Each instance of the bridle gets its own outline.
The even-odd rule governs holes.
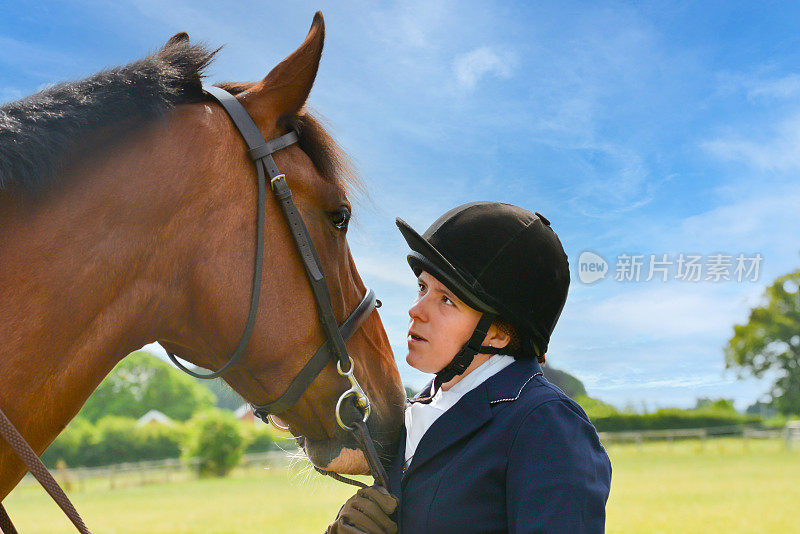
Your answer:
[[[271,154],[298,142],[297,133],[293,131],[267,142],[247,111],[233,95],[222,88],[210,86],[203,88],[205,92],[222,106],[231,119],[248,147],[248,155],[256,167],[258,192],[256,253],[252,292],[248,320],[239,343],[228,361],[219,370],[206,374],[198,373],[185,367],[174,354],[168,352],[169,357],[178,368],[197,378],[208,379],[219,377],[239,360],[251,337],[258,307],[262,274],[265,225],[265,183],[268,176],[272,191],[283,213],[302,262],[316,302],[322,329],[326,339],[277,400],[260,405],[252,404],[254,414],[268,424],[273,414],[278,415],[293,407],[330,360],[335,361],[338,374],[348,379],[350,387],[339,396],[334,413],[338,425],[343,429],[353,433],[360,443],[377,484],[387,487],[388,481],[366,426],[366,422],[370,414],[370,402],[354,375],[354,363],[346,348],[345,343],[380,303],[376,298],[373,290],[369,288],[359,304],[340,327],[336,321],[324,273],[315,247],[305,224],[292,198],[292,193]],[[361,419],[348,424],[343,414],[348,400],[361,414]],[[363,484],[317,468],[320,472],[349,483]]]
[[[265,226],[266,175],[270,177],[271,188],[281,208],[300,256],[315,298],[323,331],[326,340],[291,382],[286,391],[277,400],[261,405],[252,405],[254,414],[266,423],[270,423],[272,414],[281,414],[293,406],[330,361],[335,361],[338,374],[348,379],[350,387],[340,395],[335,408],[335,419],[341,428],[352,433],[360,444],[377,484],[388,489],[388,479],[365,424],[370,414],[370,402],[354,375],[354,363],[346,348],[345,343],[380,303],[376,298],[373,290],[369,289],[357,307],[341,326],[337,325],[322,267],[311,237],[292,199],[292,193],[271,154],[298,142],[297,132],[290,132],[266,143],[251,117],[235,97],[223,89],[211,86],[203,90],[224,108],[248,146],[248,155],[256,167],[258,192],[256,256],[249,315],[242,337],[230,358],[219,370],[204,374],[198,373],[182,365],[173,353],[168,352],[168,356],[177,367],[192,376],[203,379],[217,378],[231,368],[241,357],[251,337],[258,308],[262,275]],[[0,409],[0,436],[4,437],[81,533],[90,533],[72,504],[42,463],[36,454]],[[17,532],[0,502],[0,530],[4,534],[12,534]],[[362,417],[348,424],[343,415],[348,400]],[[319,472],[344,482],[360,486],[365,484],[315,467]]]
[[[348,378],[351,386],[337,401],[336,420],[343,429],[352,431],[352,426],[343,422],[340,413],[343,401],[352,396],[365,422],[370,412],[369,400],[353,375],[353,361],[346,349],[345,342],[361,325],[367,317],[379,304],[372,290],[368,289],[361,302],[340,327],[336,322],[324,273],[310,235],[293,201],[292,193],[271,154],[298,142],[297,133],[293,131],[267,142],[246,110],[232,94],[219,87],[204,87],[205,92],[221,105],[234,123],[248,147],[248,155],[255,165],[257,173],[258,195],[256,252],[253,286],[247,323],[237,346],[230,358],[219,370],[206,374],[202,374],[189,369],[179,362],[173,353],[167,353],[177,367],[192,376],[203,379],[212,379],[221,376],[240,359],[252,334],[259,302],[262,273],[265,226],[265,182],[268,175],[273,193],[281,208],[300,256],[316,302],[324,335],[326,340],[277,400],[261,405],[252,405],[254,414],[266,422],[271,414],[280,414],[292,407],[330,360],[335,361],[338,373]]]

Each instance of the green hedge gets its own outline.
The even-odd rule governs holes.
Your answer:
[[[278,449],[273,431],[267,426],[235,421],[232,415],[218,410],[211,410],[212,416],[205,412],[205,418],[196,418],[187,422],[168,425],[153,422],[139,427],[134,419],[114,416],[104,417],[95,424],[80,416],[75,418],[42,455],[43,462],[49,467],[54,467],[59,460],[63,460],[70,467],[84,466],[88,467],[181,457],[182,453],[193,446],[197,447],[198,424],[206,424],[208,416],[216,420],[223,417],[226,425],[233,420],[241,437],[241,446],[246,453],[265,452]]]
[[[255,425],[245,424],[244,429],[244,435],[246,446],[245,453],[257,453],[266,452],[279,449],[272,431],[268,425],[263,424]]]
[[[748,424],[759,424],[762,420],[757,416],[751,416],[739,414],[735,412],[722,412],[682,410],[669,408],[646,414],[620,413],[591,417],[593,423],[598,431],[626,431],[704,428]]]
[[[213,476],[220,477],[224,476],[239,463],[244,452],[245,442],[241,423],[234,417],[232,413],[214,409],[195,414],[190,420],[184,450],[184,457],[188,459],[199,459],[198,471],[201,476]]]
[[[41,457],[44,464],[50,468],[54,468],[58,460],[62,460],[69,466],[86,465],[85,452],[94,443],[95,429],[94,425],[84,418],[80,417],[75,417],[70,423],[47,449]]]
[[[114,416],[109,416],[100,420],[94,425],[83,418],[75,418],[42,455],[43,462],[50,467],[54,467],[58,460],[62,460],[69,466],[86,466],[90,467],[120,463],[180,457],[184,435],[184,429],[182,425],[149,424],[139,427],[134,419]]]
[[[664,408],[651,413],[643,414],[633,413],[628,411],[622,412],[618,410],[613,406],[596,399],[585,396],[580,396],[575,399],[585,411],[599,432],[661,430],[705,428],[740,425],[745,424],[763,426],[763,421],[758,415],[752,415],[740,414],[733,408],[732,403],[719,401],[705,404],[701,407],[692,409]]]

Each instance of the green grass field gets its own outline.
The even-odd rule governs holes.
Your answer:
[[[611,495],[608,506],[607,531],[611,533],[779,533],[800,532],[800,450],[787,451],[782,441],[774,440],[744,442],[740,439],[719,439],[704,441],[662,442],[642,445],[612,445],[608,448],[614,470]],[[354,489],[298,468],[242,469],[226,479],[191,480],[108,489],[108,483],[96,482],[70,494],[91,530],[97,533],[243,533],[248,532],[321,533]],[[22,533],[68,533],[75,532],[55,504],[36,486],[17,488],[4,503]]]

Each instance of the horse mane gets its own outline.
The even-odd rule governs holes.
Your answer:
[[[176,105],[202,99],[202,73],[217,51],[208,51],[204,45],[180,42],[166,46],[154,54],[125,66],[104,70],[84,80],[60,83],[27,97],[0,107],[0,194],[13,189],[31,195],[43,191],[56,182],[70,155],[79,149],[100,148],[87,146],[86,140],[102,130],[104,135],[96,143],[106,143],[118,139],[131,128],[161,117]]]
[[[103,70],[83,80],[59,83],[20,100],[0,106],[0,196],[15,191],[32,198],[57,183],[72,154],[81,149],[94,154],[107,143],[120,139],[133,128],[162,117],[177,105],[208,100],[202,89],[203,72],[220,49],[209,51],[205,45],[183,41],[169,44],[152,55],[124,66]],[[304,108],[297,115],[281,118],[281,126],[298,131],[299,145],[326,180],[362,189],[347,157],[317,119]],[[252,84],[224,83],[218,85],[236,94]]]

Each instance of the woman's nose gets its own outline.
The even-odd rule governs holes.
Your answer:
[[[424,320],[426,315],[424,310],[425,302],[425,297],[423,296],[417,298],[411,307],[409,308],[408,313],[411,319]]]

